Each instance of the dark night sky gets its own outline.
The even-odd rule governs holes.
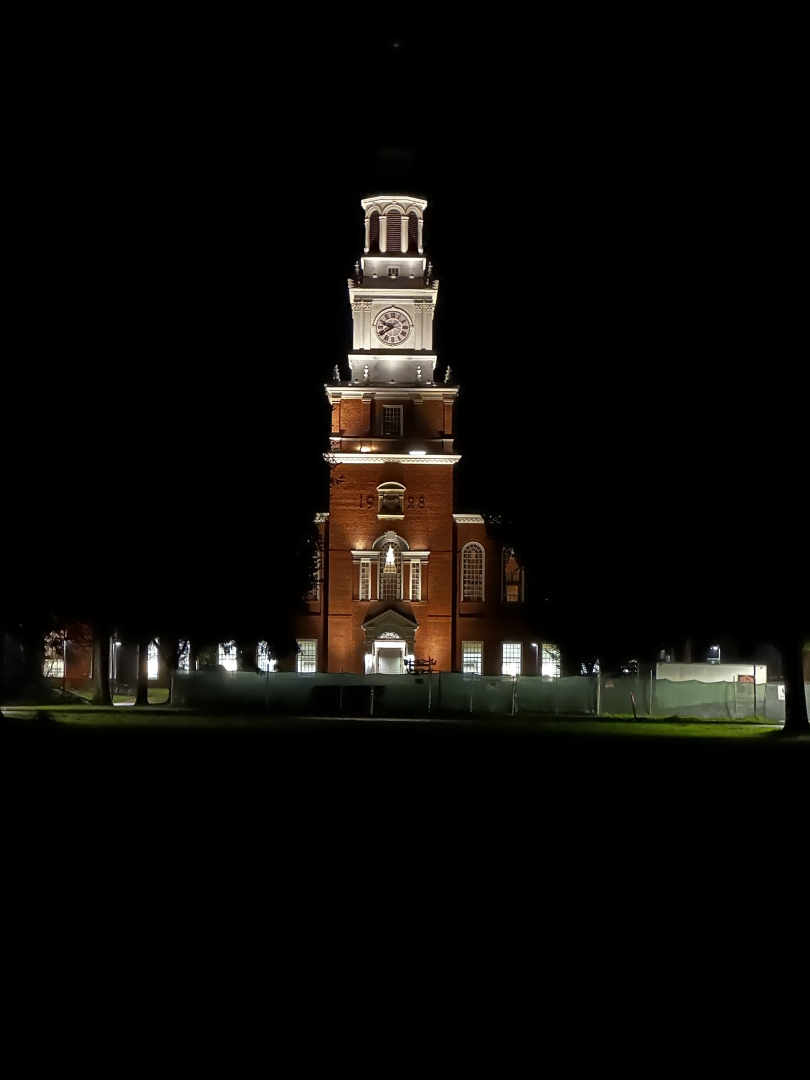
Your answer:
[[[778,492],[796,476],[790,418],[802,391],[785,315],[794,289],[773,244],[792,206],[760,48],[744,28],[581,24],[565,25],[538,22],[527,35],[509,26],[481,34],[380,35],[370,62],[366,35],[348,39],[247,27],[199,28],[188,38],[141,28],[149,47],[140,50],[129,32],[81,47],[54,69],[59,37],[33,53],[25,103],[35,121],[19,294],[28,330],[19,360],[19,386],[49,438],[43,461],[71,459],[61,490],[70,505],[118,512],[140,505],[182,516],[183,491],[206,489],[232,506],[266,496],[267,528],[286,507],[325,508],[328,493],[322,464],[328,420],[322,385],[351,348],[346,279],[362,247],[361,196],[396,187],[428,197],[424,244],[441,284],[434,336],[440,371],[449,362],[459,383],[457,507],[561,520],[567,541],[597,520],[622,530],[658,517],[665,527],[740,519],[706,487],[689,506],[661,507],[660,482],[688,486],[691,477],[732,476],[725,493]],[[601,556],[585,544],[582,559],[616,567],[617,546],[606,543]],[[18,499],[31,503],[31,476],[20,467]]]

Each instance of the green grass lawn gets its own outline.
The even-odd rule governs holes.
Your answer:
[[[695,718],[636,720],[621,718],[517,716],[501,717],[487,715],[434,718],[423,722],[432,726],[484,728],[501,731],[535,732],[538,736],[549,735],[578,737],[589,736],[615,736],[634,739],[677,738],[749,739],[765,737],[782,725],[759,723],[754,718],[738,721],[714,721]],[[211,730],[242,729],[253,730],[298,727],[302,730],[355,721],[350,717],[324,718],[289,717],[256,713],[206,712],[186,709],[139,707],[134,706],[109,708],[66,704],[46,707],[56,724],[84,728],[142,728],[172,730],[203,728]],[[36,707],[18,707],[6,710],[11,721],[23,724],[37,713]],[[167,699],[167,690],[150,692],[150,703],[163,704]],[[397,724],[396,719],[378,719],[377,724]],[[364,717],[357,720],[366,724],[370,718]]]

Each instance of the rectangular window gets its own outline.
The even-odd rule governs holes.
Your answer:
[[[513,642],[504,642],[502,645],[502,675],[517,676],[521,674],[522,662],[522,644]]]
[[[153,639],[149,644],[147,652],[147,676],[149,680],[157,680],[159,676],[159,658],[158,649],[159,639]]]
[[[382,434],[385,436],[401,436],[403,432],[403,426],[402,422],[403,412],[402,406],[383,406],[383,429]]]
[[[371,569],[370,560],[361,560],[360,565],[360,581],[359,596],[360,600],[370,600],[371,596]]]
[[[224,643],[219,643],[218,650],[218,664],[227,671],[237,671],[237,649],[235,641],[231,641]]]
[[[65,673],[64,668],[64,644],[58,633],[46,636],[45,643],[43,669],[43,676],[52,678],[56,677],[63,678]]]
[[[402,576],[402,553],[398,543],[391,542],[381,553],[380,563],[378,569],[379,599],[400,600],[404,599]]]
[[[182,671],[189,671],[190,655],[190,645],[188,640],[179,642],[181,647],[178,658],[178,669]]]
[[[297,644],[300,650],[297,659],[297,671],[300,673],[315,673],[317,670],[317,640],[313,639],[298,639]]]
[[[483,660],[483,643],[479,641],[462,641],[462,669],[463,673],[477,674],[482,674]]]
[[[542,650],[541,675],[543,676],[559,678],[561,674],[561,663],[560,650],[556,645],[543,643]]]
[[[277,660],[271,655],[266,641],[259,641],[257,649],[257,666],[262,673],[273,672],[277,671]]]
[[[421,563],[414,559],[410,564],[410,601],[419,601],[421,598]]]

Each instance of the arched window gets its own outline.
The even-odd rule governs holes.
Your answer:
[[[506,602],[522,602],[524,598],[524,576],[523,569],[516,559],[514,549],[504,547],[502,554],[502,600]]]
[[[480,544],[472,542],[465,545],[462,551],[462,601],[484,601],[484,549]]]
[[[408,216],[408,252],[414,252],[418,251],[418,218],[416,212],[412,211]]]
[[[386,248],[387,252],[400,252],[401,248],[401,231],[402,225],[400,212],[397,210],[390,210],[387,215],[386,242]]]
[[[380,228],[380,216],[378,211],[373,211],[370,217],[369,244],[369,251],[373,253],[379,252]]]
[[[408,553],[410,549],[407,541],[392,530],[385,533],[374,541],[368,559],[362,558],[362,552],[356,553],[360,563],[360,599],[372,599],[372,566],[376,567],[377,586],[376,590],[377,600],[403,600],[403,553]]]
[[[379,584],[379,600],[402,600],[402,557],[400,545],[394,540],[387,540],[380,551]]]

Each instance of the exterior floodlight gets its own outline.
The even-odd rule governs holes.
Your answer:
[[[361,446],[360,451],[362,453],[368,453],[370,452],[370,448],[365,446]]]
[[[423,450],[412,450],[408,452],[410,456],[425,456],[427,451]]]

